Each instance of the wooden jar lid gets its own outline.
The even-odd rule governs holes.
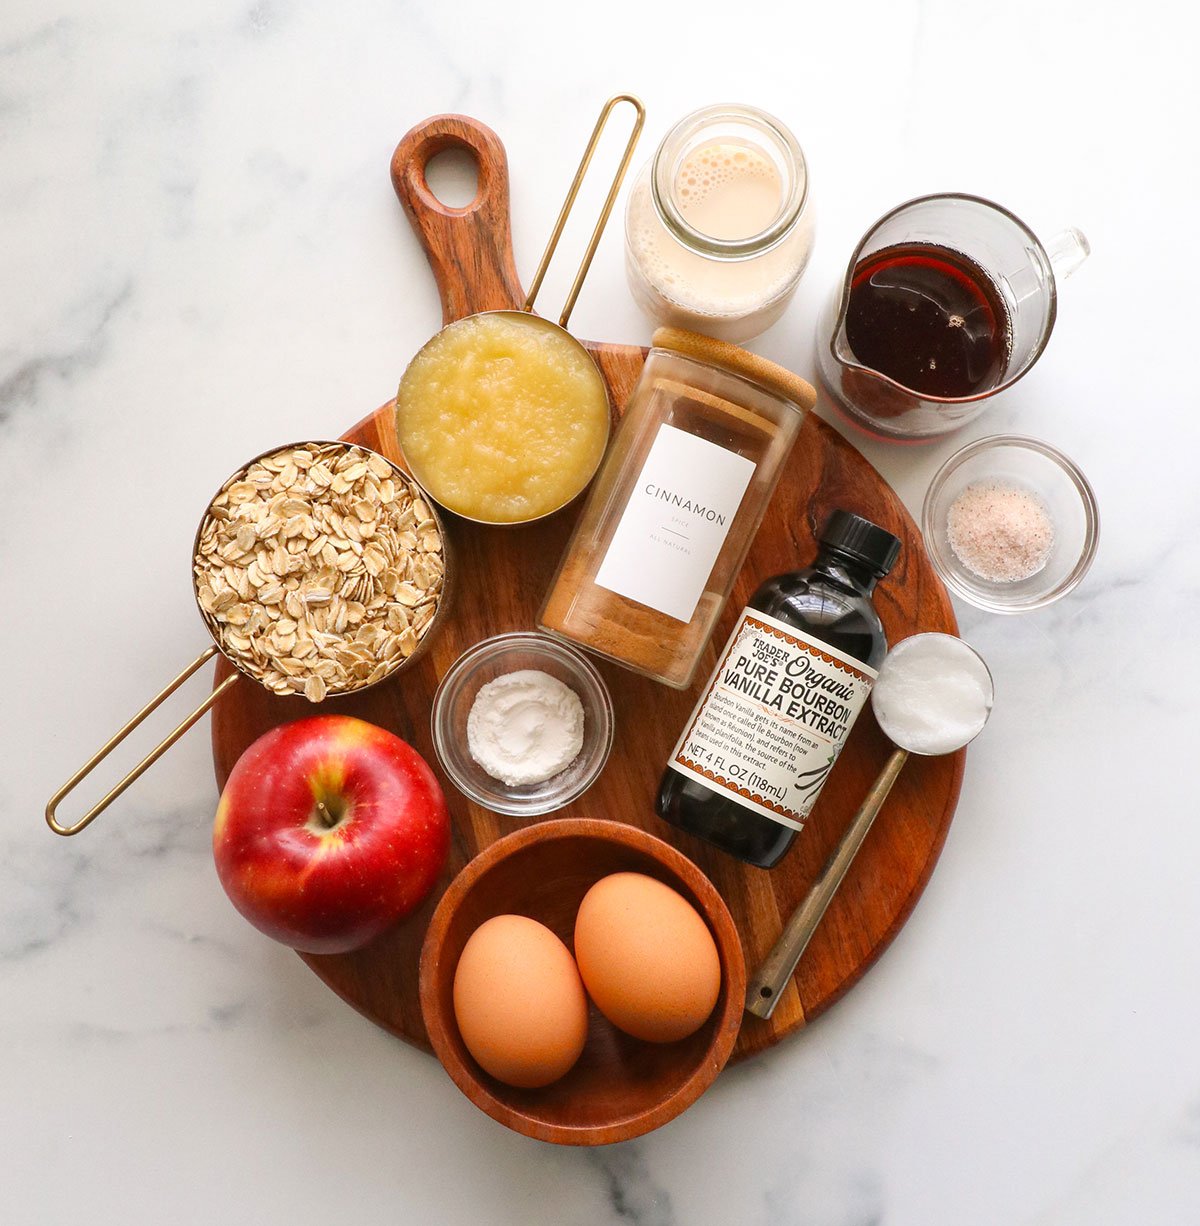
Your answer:
[[[724,368],[764,386],[808,411],[815,407],[817,396],[816,390],[810,383],[782,366],[736,345],[686,330],[664,326],[653,332],[652,343],[653,347],[667,349]]]

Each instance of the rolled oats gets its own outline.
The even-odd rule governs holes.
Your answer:
[[[408,660],[431,625],[444,588],[444,542],[425,501],[384,457],[351,444],[313,444],[269,455],[231,478],[212,502],[200,533],[194,568],[198,601],[224,652],[276,694],[301,693],[313,703],[381,680]]]

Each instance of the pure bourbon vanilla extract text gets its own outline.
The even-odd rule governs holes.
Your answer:
[[[894,536],[855,514],[835,510],[819,535],[820,551],[813,567],[771,578],[760,587],[742,613],[712,675],[671,756],[660,785],[657,809],[662,818],[752,864],[769,869],[786,853],[817,798],[868,695],[888,645],[871,600],[872,590],[894,565],[901,544]]]

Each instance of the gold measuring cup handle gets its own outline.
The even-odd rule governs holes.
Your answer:
[[[52,831],[63,836],[73,835],[84,829],[186,733],[238,679],[240,674],[235,672],[212,691],[201,704],[81,818],[70,825],[61,825],[56,816],[58,804],[134,730],[202,666],[218,653],[216,645],[209,647],[138,713],[64,784],[49,801],[46,808],[46,820]]]
[[[638,98],[628,93],[611,97],[604,105],[597,120],[532,282],[523,307],[524,311],[532,311],[538,293],[603,131],[612,112],[619,103],[628,102],[635,110],[635,121],[599,216],[559,318],[559,326],[566,328],[572,311],[611,213],[644,123],[646,109]]]
[[[786,925],[771,951],[747,985],[746,1010],[764,1020],[771,1017],[783,989],[793,973],[801,957],[909,756],[908,750],[895,749],[850,823],[839,844],[809,891]]]

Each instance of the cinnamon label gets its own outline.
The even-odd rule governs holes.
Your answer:
[[[596,585],[661,612],[686,625],[691,621],[756,468],[753,460],[665,423],[659,429],[630,493],[596,576]]]
[[[667,766],[737,800],[741,805],[793,829],[801,829],[878,675],[867,665],[777,619],[748,607],[736,624],[709,685],[689,719]]]

